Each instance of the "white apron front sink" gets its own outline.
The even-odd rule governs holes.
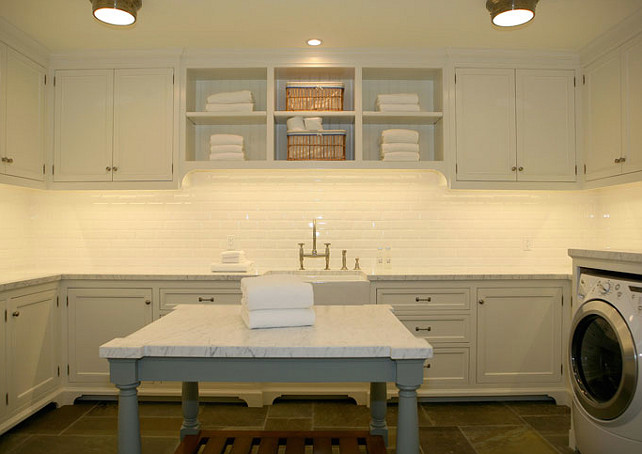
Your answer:
[[[314,297],[314,303],[317,305],[355,305],[368,304],[370,295],[370,283],[367,278],[365,273],[361,271],[355,271],[296,270],[280,271],[272,270],[264,274],[292,274],[300,276],[306,281],[313,285]]]

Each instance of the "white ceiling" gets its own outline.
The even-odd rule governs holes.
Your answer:
[[[469,48],[542,49],[577,51],[629,16],[642,10],[642,0],[540,0],[535,21],[516,30],[497,30],[492,27],[484,0],[284,0],[144,0],[138,22],[133,26],[121,29],[104,25],[92,18],[90,0],[0,0],[0,16],[56,53],[84,49],[152,49],[175,48],[276,49],[306,47],[305,40],[311,37],[322,38],[325,48],[441,48],[446,47]]]

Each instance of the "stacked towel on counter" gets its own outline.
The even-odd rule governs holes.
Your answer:
[[[399,129],[388,129],[381,132],[381,143],[380,147],[381,155],[383,161],[420,161],[419,151],[420,152],[418,141],[419,141],[419,134],[417,130]]]
[[[418,94],[414,93],[401,93],[399,94],[381,94],[377,96],[376,103],[376,110],[383,112],[416,112],[420,111],[419,100]]]
[[[221,252],[221,262],[212,264],[210,269],[214,272],[229,272],[250,273],[254,273],[254,262],[247,260],[244,251],[232,250]]]
[[[319,131],[323,130],[322,119],[321,117],[306,117],[296,116],[287,119],[286,123],[287,127],[287,132]]]
[[[205,108],[206,112],[249,112],[254,110],[254,101],[252,93],[250,90],[239,90],[241,91],[225,92],[218,93],[208,96]]]
[[[313,289],[311,284],[304,281],[297,276],[288,274],[272,274],[256,277],[241,279],[241,289],[242,293],[241,306],[241,316],[249,329],[262,328],[289,327],[314,325],[315,319]]]
[[[231,134],[214,134],[210,136],[210,151],[209,160],[245,160],[244,149],[244,141],[243,136]]]

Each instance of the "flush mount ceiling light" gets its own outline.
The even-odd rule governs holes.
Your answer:
[[[314,38],[312,39],[307,40],[307,44],[310,46],[318,46],[322,44],[322,41],[319,39]]]
[[[487,0],[486,7],[490,13],[491,19],[493,24],[500,27],[511,27],[524,24],[532,20],[535,15],[535,8],[539,0]]]
[[[136,20],[137,16],[137,11],[142,7],[142,0],[90,0],[92,7],[94,17],[100,21],[112,25],[124,26],[133,24]]]

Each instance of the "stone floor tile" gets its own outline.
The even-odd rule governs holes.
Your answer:
[[[569,447],[569,440],[568,433],[564,434],[543,434],[544,438],[555,447],[560,454],[573,454],[575,451]]]
[[[178,432],[175,437],[142,437],[142,454],[173,454],[180,443]]]
[[[267,414],[268,418],[312,418],[313,412],[313,401],[302,401],[292,400],[290,401],[277,401],[272,405],[268,407],[268,412]]]
[[[34,435],[16,450],[10,454],[67,454],[71,453],[94,454],[117,454],[117,438],[114,436],[94,436],[74,435],[72,436]],[[143,454],[152,454],[149,450]]]
[[[570,414],[570,407],[563,405],[557,405],[553,402],[543,401],[545,402],[509,402],[505,404],[520,416],[538,416],[551,415]]]
[[[474,450],[466,438],[457,427],[424,427],[419,429],[420,444],[422,451],[426,454],[476,454]]]
[[[114,417],[85,417],[80,419],[64,431],[62,435],[76,435],[109,436],[117,436],[118,419]]]
[[[538,434],[533,430],[526,426],[469,426],[460,428],[478,454],[557,454],[556,450]]]
[[[0,436],[0,454],[8,453],[20,446],[22,444],[26,442],[29,438],[33,436],[32,434],[23,433],[19,432],[8,432]]]
[[[546,434],[550,433],[555,434],[567,434],[570,429],[570,415],[550,415],[548,416],[523,416],[522,418],[537,431],[542,434]]]
[[[201,408],[199,415],[199,419],[203,428],[213,429],[217,428],[221,429],[228,428],[248,427],[262,429],[264,426],[268,410],[267,406],[257,408],[253,408],[240,404],[204,404]]]
[[[165,417],[140,417],[140,428],[142,436],[153,436],[179,437],[181,428],[183,421],[182,417],[178,418],[174,417],[173,418]]]
[[[357,428],[361,429],[365,429],[369,428],[370,416],[370,410],[365,406],[357,405],[349,401],[320,401],[314,403],[314,408],[313,425],[314,429],[325,429],[334,428],[353,429]]]
[[[12,429],[13,433],[50,435],[59,434],[62,432],[93,408],[94,403],[79,403],[74,405],[69,405],[56,408],[54,404],[50,404],[35,414]]]
[[[265,430],[272,430],[279,431],[286,430],[307,431],[312,430],[312,418],[272,418],[268,417],[265,424]]]
[[[427,404],[422,404],[422,408],[428,418],[434,426],[459,426],[482,425],[523,425],[524,423],[516,414],[507,407],[501,404],[485,403],[429,403]]]

